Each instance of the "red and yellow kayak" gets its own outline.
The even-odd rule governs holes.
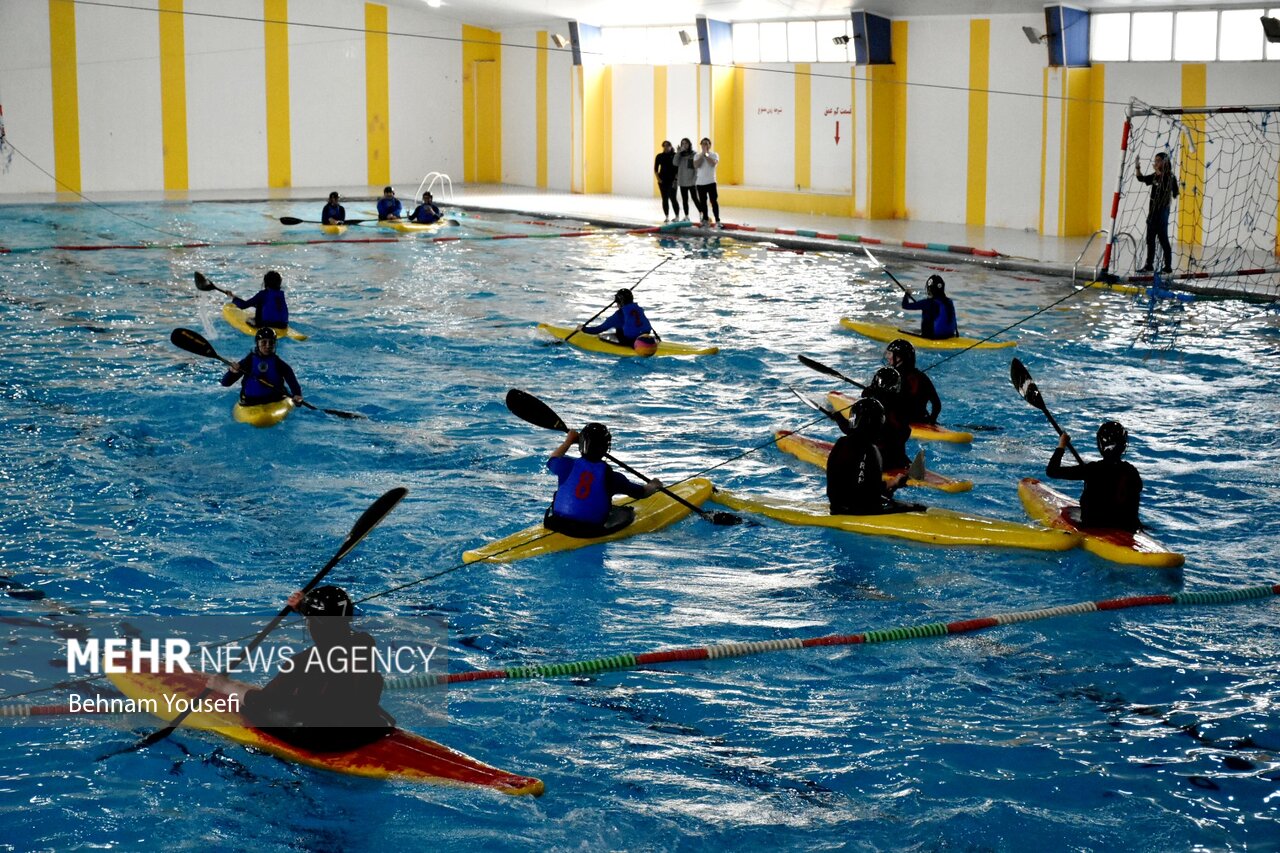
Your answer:
[[[936,424],[920,423],[912,423],[911,428],[911,438],[922,441],[939,441],[953,443],[967,444],[972,442],[974,436],[971,432],[951,430]],[[827,394],[828,404],[834,409],[844,411],[851,407],[856,398],[839,391],[834,391]]]
[[[545,789],[542,781],[500,770],[443,745],[400,729],[373,743],[347,752],[333,753],[316,753],[294,747],[252,726],[238,713],[200,711],[189,715],[182,724],[193,729],[215,732],[236,742],[262,750],[285,760],[328,771],[365,777],[402,779],[433,784],[483,787],[512,795],[541,795]],[[166,696],[191,700],[203,691],[207,676],[202,673],[160,673],[140,672],[108,675],[113,684],[130,699],[155,701],[154,714],[167,722],[177,716],[176,711],[170,711]],[[206,700],[226,699],[226,694],[214,690]],[[241,689],[249,686],[231,682]]]
[[[775,439],[778,448],[802,460],[821,467],[825,470],[827,458],[834,446],[832,442],[816,439],[785,430],[776,430]],[[923,479],[908,479],[907,486],[929,488],[950,493],[966,492],[973,488],[973,481],[959,480],[927,470]],[[884,480],[889,481],[906,472],[906,468],[884,471]]]
[[[1130,565],[1172,569],[1182,566],[1185,561],[1184,555],[1170,551],[1146,534],[1106,528],[1084,528],[1079,525],[1079,504],[1035,478],[1024,478],[1019,483],[1019,495],[1028,514],[1046,526],[1079,534],[1082,538],[1082,548],[1109,561]]]

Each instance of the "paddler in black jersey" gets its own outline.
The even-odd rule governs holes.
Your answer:
[[[892,498],[894,491],[906,483],[907,477],[904,473],[888,483],[884,481],[880,452],[875,445],[885,421],[883,406],[875,398],[865,397],[854,402],[848,411],[848,416],[836,411],[836,420],[843,434],[834,444],[827,460],[827,494],[832,515],[872,515],[921,510],[925,507],[900,503]]]
[[[1046,468],[1046,474],[1052,478],[1067,480],[1082,480],[1084,484],[1080,499],[1080,526],[1088,528],[1107,528],[1135,532],[1142,530],[1138,515],[1142,480],[1135,466],[1121,458],[1127,447],[1128,434],[1123,425],[1115,421],[1106,421],[1097,430],[1097,447],[1103,459],[1078,465],[1062,466],[1064,451],[1070,443],[1070,436],[1064,432]]]
[[[300,385],[291,367],[275,354],[277,336],[273,328],[266,327],[258,330],[255,336],[255,349],[237,364],[229,368],[220,381],[223,386],[229,387],[238,381],[242,381],[241,402],[245,405],[256,405],[278,401],[286,397],[286,386],[295,405],[301,405],[303,401]]]
[[[936,424],[942,405],[934,385],[928,376],[916,367],[916,352],[914,346],[906,339],[896,339],[887,346],[885,353],[885,361],[888,366],[897,370],[901,378],[901,390],[902,406],[909,424]]]
[[[611,433],[604,424],[593,422],[585,425],[581,431],[569,430],[563,442],[552,452],[546,466],[559,480],[552,504],[546,512],[543,523],[547,529],[579,538],[593,538],[624,529],[634,519],[634,510],[628,506],[614,507],[611,501],[613,495],[624,494],[634,498],[648,497],[662,488],[661,481],[653,479],[642,485],[612,470],[603,459],[611,447]],[[577,442],[581,456],[567,459],[565,454]]]
[[[379,706],[384,681],[373,662],[374,639],[370,634],[352,631],[353,604],[346,592],[335,586],[321,586],[305,594],[299,590],[289,597],[288,605],[306,618],[307,629],[315,645],[282,662],[279,674],[263,688],[246,690],[241,700],[242,712],[256,727],[293,746],[315,752],[345,752],[379,740],[392,732],[396,721]],[[214,676],[209,683],[215,690],[231,693],[237,692],[231,682],[223,676]]]
[[[907,468],[911,464],[905,448],[911,433],[910,422],[902,393],[902,380],[897,370],[891,367],[882,367],[875,373],[871,382],[862,393],[862,398],[876,400],[883,408],[883,427],[879,429],[876,444],[880,452],[884,469],[889,471]]]

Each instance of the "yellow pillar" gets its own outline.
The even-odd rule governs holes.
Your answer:
[[[75,6],[71,0],[49,0],[50,56],[55,181],[59,191],[81,192],[81,172],[78,109],[78,75]]]
[[[185,50],[183,0],[159,0],[158,8],[159,38],[164,188],[168,190],[184,191],[188,189],[188,142],[185,75]]]
[[[967,169],[966,223],[972,226],[985,226],[987,189],[989,100],[990,19],[976,19],[970,21],[969,58],[969,99]]]
[[[906,99],[908,22],[894,20],[891,25],[891,50],[894,61],[893,65],[875,65],[868,68],[868,146],[869,160],[868,217],[875,219],[905,218],[907,214],[905,201],[906,117]]]
[[[549,45],[547,31],[538,31],[536,38],[537,52],[535,76],[536,150],[536,186],[545,189],[548,185],[548,94],[547,90]]]
[[[464,179],[469,182],[501,182],[501,58],[500,33],[482,28],[464,25],[462,29]]]
[[[287,0],[263,0],[265,66],[267,170],[269,187],[291,187],[291,151],[288,19]]]
[[[811,66],[807,63],[797,63],[794,68],[794,100],[795,106],[794,129],[794,182],[796,190],[807,189],[811,186],[812,112],[811,101]]]
[[[1184,115],[1182,120],[1199,153],[1192,155],[1190,146],[1184,142],[1181,148],[1183,162],[1173,164],[1176,176],[1183,182],[1177,204],[1176,241],[1186,250],[1199,248],[1204,242],[1203,203],[1203,189],[1205,174],[1203,155],[1205,143],[1205,120],[1203,115]],[[1182,65],[1182,104],[1183,108],[1202,107],[1206,105],[1206,65],[1197,63]]]
[[[367,181],[371,186],[387,185],[391,183],[389,112],[389,64],[387,26],[388,7],[366,2],[365,11],[366,115],[367,129]]]

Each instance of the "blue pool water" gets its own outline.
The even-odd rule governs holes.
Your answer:
[[[0,574],[47,594],[41,602],[0,596],[1,696],[65,679],[63,637],[73,626],[213,614],[250,633],[331,556],[359,513],[390,486],[407,485],[411,495],[330,576],[360,597],[457,566],[461,551],[537,521],[554,486],[542,463],[558,438],[511,417],[501,401],[510,386],[537,393],[569,422],[608,421],[618,456],[670,483],[710,468],[717,484],[756,494],[820,498],[822,473],[765,445],[773,429],[813,423],[787,386],[818,394],[837,385],[796,362],[801,352],[865,380],[878,364],[882,346],[838,329],[840,315],[900,322],[899,291],[856,255],[784,252],[733,240],[600,233],[582,238],[246,246],[247,241],[320,238],[273,217],[312,214],[294,205],[196,205],[0,208],[0,289],[2,368]],[[136,754],[93,760],[138,735],[94,720],[0,721],[0,849],[397,849],[740,849],[744,846],[877,849],[1280,849],[1280,640],[1275,599],[1233,605],[1149,608],[1057,618],[953,637],[662,666],[581,678],[485,683],[449,688],[445,727],[414,694],[387,694],[384,703],[403,725],[500,767],[545,780],[541,799],[325,775],[189,731]],[[365,605],[360,618],[381,636],[412,637],[444,618],[451,670],[462,671],[717,643],[845,633],[1151,593],[1223,589],[1277,581],[1279,320],[1259,305],[1202,301],[1146,307],[1128,296],[1085,290],[1017,327],[1018,350],[968,352],[933,369],[947,424],[979,427],[972,447],[928,445],[930,468],[975,482],[972,493],[914,495],[936,505],[1024,521],[1015,481],[1042,473],[1056,437],[1007,381],[1012,354],[1026,362],[1052,410],[1085,450],[1099,421],[1115,416],[1131,429],[1130,457],[1146,479],[1143,515],[1159,540],[1188,556],[1181,574],[1117,567],[1083,552],[947,549],[777,524],[717,528],[695,517],[656,534],[513,565],[472,565]],[[227,357],[241,358],[251,341],[220,321],[218,299],[191,286],[194,271],[247,296],[268,267],[282,271],[297,326],[313,338],[281,346],[313,404],[368,415],[352,422],[302,410],[270,431],[234,424],[219,366],[170,346],[172,328],[193,327]],[[667,256],[636,294],[668,338],[720,345],[714,358],[617,360],[547,343],[533,323],[583,320]],[[944,273],[968,335],[1011,325],[1072,292],[1060,281],[962,266]],[[39,246],[179,241],[217,242],[210,248],[68,253]],[[550,230],[494,216],[452,231],[470,238]],[[885,258],[916,289],[933,268]],[[57,690],[26,701],[63,701]]]

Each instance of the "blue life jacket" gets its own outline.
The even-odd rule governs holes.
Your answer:
[[[592,524],[600,524],[605,521],[612,505],[608,488],[609,467],[604,461],[595,462],[582,458],[576,458],[567,477],[560,484],[553,499],[552,512],[557,516]]]
[[[257,326],[287,327],[288,323],[288,308],[283,290],[264,289],[261,303],[258,307]]]
[[[393,198],[380,198],[377,203],[377,212],[380,220],[386,219],[391,216],[400,216],[402,212],[402,206],[400,200]]]
[[[651,332],[652,328],[642,308],[634,302],[619,308],[623,318],[622,337],[632,340],[640,336]]]
[[[934,319],[933,334],[935,338],[946,338],[955,336],[957,332],[957,321],[954,304],[949,297],[934,297],[938,307],[938,313]]]
[[[286,396],[283,377],[279,367],[279,361],[275,355],[263,356],[255,351],[250,356],[250,367],[244,374],[241,392],[245,399],[257,402],[278,400]]]

